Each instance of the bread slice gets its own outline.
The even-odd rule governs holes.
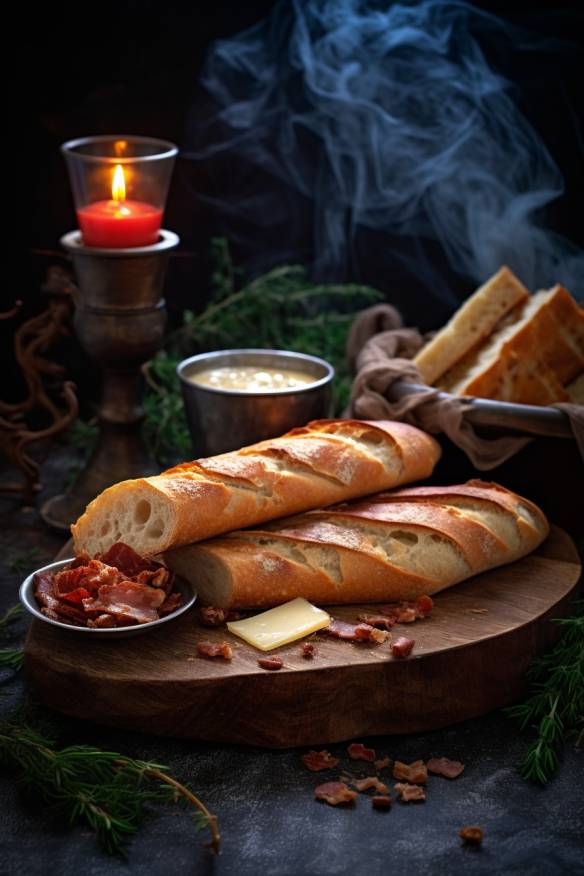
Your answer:
[[[417,355],[414,362],[426,383],[432,385],[448,370],[482,340],[490,335],[494,328],[507,313],[529,297],[528,291],[508,267],[504,266],[467,300],[451,319]]]
[[[544,405],[570,398],[563,387],[574,380],[584,369],[584,311],[561,285],[557,285],[550,290],[537,292],[524,304],[518,306],[502,320],[497,329],[486,342],[477,346],[438,381],[439,387],[454,394],[475,396],[528,404]]]

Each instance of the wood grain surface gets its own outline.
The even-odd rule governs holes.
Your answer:
[[[489,571],[436,595],[434,613],[424,621],[394,627],[392,638],[404,634],[416,640],[412,656],[402,661],[392,657],[387,644],[355,643],[314,636],[316,655],[310,662],[301,656],[299,642],[269,652],[283,657],[284,669],[274,672],[261,669],[256,662],[262,654],[224,630],[207,629],[198,625],[195,609],[165,626],[136,637],[112,641],[88,641],[80,635],[33,620],[27,641],[25,668],[42,701],[59,711],[102,724],[163,735],[277,747],[323,744],[363,736],[424,731],[474,717],[514,701],[523,689],[525,672],[533,657],[552,644],[560,630],[549,620],[566,614],[579,582],[580,568],[577,552],[569,536],[554,526],[548,540],[534,553],[513,564]],[[232,662],[196,657],[196,644],[199,640],[229,640],[235,653]],[[373,606],[328,608],[332,616],[352,621]]]

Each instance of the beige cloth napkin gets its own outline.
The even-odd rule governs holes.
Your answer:
[[[349,415],[364,419],[391,419],[410,423],[432,434],[445,433],[454,444],[464,451],[477,469],[484,471],[495,468],[523,448],[532,438],[513,435],[487,438],[477,432],[463,417],[470,404],[461,397],[438,398],[438,390],[409,395],[396,401],[388,400],[387,393],[392,383],[400,378],[411,383],[424,384],[423,379],[411,360],[429,337],[421,335],[416,329],[404,328],[399,312],[389,304],[379,304],[367,309],[358,315],[351,328],[347,343],[347,355],[351,368],[356,372],[349,408]],[[584,406],[563,403],[555,406],[567,414],[581,454],[584,460]]]

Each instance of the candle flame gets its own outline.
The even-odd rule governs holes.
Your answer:
[[[122,167],[119,163],[115,168],[112,183],[112,199],[118,203],[123,203],[126,198],[126,188],[124,172]]]

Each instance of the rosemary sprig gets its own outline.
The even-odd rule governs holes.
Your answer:
[[[86,745],[57,748],[53,739],[42,734],[33,727],[0,721],[0,761],[16,769],[23,786],[69,820],[70,824],[85,823],[93,830],[104,849],[110,853],[121,851],[128,837],[138,829],[146,804],[184,801],[194,807],[196,829],[210,829],[211,839],[208,845],[215,854],[219,852],[220,838],[217,820],[189,788],[166,773],[163,765],[133,759]]]
[[[554,621],[564,627],[562,637],[556,646],[547,654],[534,660],[528,672],[530,683],[530,695],[524,703],[508,708],[505,713],[519,721],[522,731],[530,727],[537,735],[519,765],[522,777],[546,784],[559,766],[561,751],[565,739],[573,735],[579,736],[577,746],[584,731],[584,600],[575,603],[573,616]]]
[[[16,604],[6,611],[0,619],[0,633],[5,634],[9,632],[8,628],[10,624],[17,620],[23,613],[23,606],[19,604]]]
[[[24,660],[24,654],[22,649],[9,649],[0,649],[0,668],[10,669],[14,672],[18,671],[22,668]]]

